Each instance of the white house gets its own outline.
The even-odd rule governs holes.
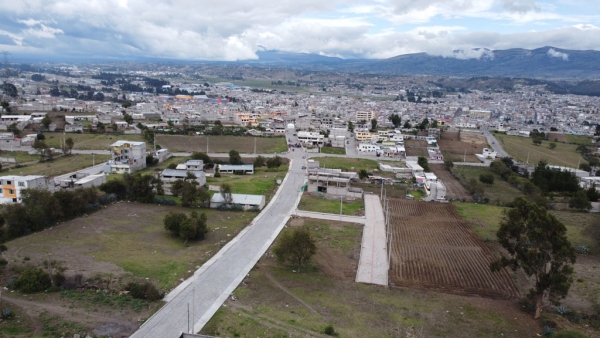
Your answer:
[[[18,176],[9,175],[11,176],[1,176],[0,179],[1,186],[0,191],[0,204],[4,204],[21,202],[21,194],[24,189],[43,189],[51,191],[54,191],[55,184],[53,180],[48,180],[46,177],[38,175]]]
[[[232,205],[240,206],[244,210],[262,210],[266,203],[266,199],[264,195],[258,195],[236,194],[231,194],[232,201]],[[225,201],[221,193],[217,193],[212,196],[210,203],[210,208],[218,208],[223,205]]]
[[[146,142],[139,142],[120,140],[111,145],[112,160],[107,162],[107,163],[104,167],[104,173],[131,173],[146,168]]]

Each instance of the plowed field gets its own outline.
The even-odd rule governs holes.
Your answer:
[[[455,294],[476,295],[493,298],[510,298],[518,296],[519,292],[508,271],[490,272],[489,265],[494,258],[492,252],[471,229],[467,222],[463,220],[451,204],[412,201],[400,199],[393,199],[390,204],[390,210],[392,233],[392,246],[390,280],[391,286],[420,288]]]
[[[429,156],[427,150],[427,142],[424,140],[411,139],[407,139],[404,141],[405,143],[406,156],[422,156],[427,157]]]
[[[464,199],[465,201],[472,202],[473,198],[471,194],[465,188],[448,170],[444,164],[429,164],[431,171],[443,182],[446,187],[446,199]]]

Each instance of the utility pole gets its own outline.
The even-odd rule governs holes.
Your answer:
[[[342,219],[342,204],[343,196],[340,196],[340,222]]]
[[[528,163],[529,159],[530,151],[529,150],[526,163],[528,164],[530,163]]]
[[[92,153],[93,161],[93,166],[95,166],[95,153]]]
[[[464,155],[463,162],[466,162],[466,148],[464,151]]]

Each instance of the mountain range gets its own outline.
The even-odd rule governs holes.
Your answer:
[[[467,59],[463,51],[455,51],[451,56],[437,56],[424,53],[405,54],[382,60],[362,59],[346,59],[306,53],[295,53],[269,50],[256,52],[260,59],[249,61],[237,61],[243,63],[273,67],[279,66],[313,70],[347,71],[363,73],[401,75],[468,76],[523,77],[553,79],[596,79],[600,77],[600,51],[592,50],[570,50],[547,46],[533,50],[521,49],[494,50],[476,49],[467,52],[471,55],[478,55]]]

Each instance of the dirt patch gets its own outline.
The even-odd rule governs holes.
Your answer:
[[[548,133],[548,141],[553,142],[559,142],[566,143],[568,142],[565,134],[561,133]]]
[[[406,156],[420,156],[427,157],[427,159],[429,155],[427,151],[427,142],[424,140],[411,139],[407,139],[404,141],[405,143]]]
[[[448,170],[444,164],[429,164],[430,168],[435,175],[440,179],[446,187],[446,199],[457,199],[464,200],[469,202],[473,202],[473,197],[455,177]]]
[[[350,255],[345,255],[339,250],[329,248],[320,245],[313,259],[323,273],[332,279],[339,280],[354,281],[356,277],[356,273],[358,266],[358,258],[357,260],[358,252]]]
[[[507,269],[492,274],[488,266],[495,258],[490,249],[460,216],[452,205],[448,204],[421,202],[396,199],[391,201],[392,246],[390,280],[392,285],[428,289],[444,292],[469,295],[476,295],[493,298],[511,298],[519,296],[519,292]]]
[[[445,159],[455,162],[463,162],[466,155],[466,162],[475,162],[477,163],[482,162],[474,155],[483,153],[483,148],[487,148],[487,144],[477,143],[474,140],[470,141],[456,141],[443,139],[439,141],[439,145],[440,149],[443,153],[445,155]],[[461,140],[464,139],[461,135]]]

